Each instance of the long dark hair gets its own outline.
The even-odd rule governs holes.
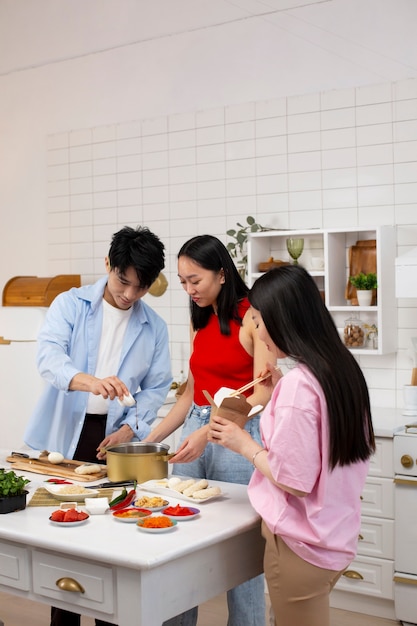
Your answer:
[[[271,270],[257,280],[248,295],[250,303],[260,314],[273,343],[285,354],[308,367],[320,383],[327,402],[329,421],[329,462],[331,469],[338,465],[345,465],[361,460],[367,460],[375,449],[375,443],[371,417],[370,403],[368,390],[362,371],[351,353],[343,344],[330,314],[323,302],[319,291],[312,277],[301,266],[289,265]]]
[[[227,249],[219,239],[210,235],[199,235],[188,240],[181,248],[177,257],[186,256],[203,268],[217,273],[224,269],[224,283],[217,299],[217,311],[221,334],[230,335],[230,321],[235,320],[241,324],[242,320],[238,313],[238,302],[248,294],[248,288],[240,276]],[[213,311],[212,306],[200,307],[193,302],[190,297],[190,312],[192,325],[195,330],[205,328]]]

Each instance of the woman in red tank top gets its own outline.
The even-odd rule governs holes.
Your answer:
[[[248,288],[240,276],[224,244],[218,238],[208,235],[193,237],[183,245],[178,255],[178,274],[182,285],[190,297],[191,331],[191,343],[192,347],[186,389],[165,418],[147,437],[147,441],[160,442],[184,423],[179,449],[172,460],[174,473],[189,477],[248,484],[253,470],[252,464],[236,453],[206,441],[211,408],[202,391],[207,390],[212,397],[221,386],[237,389],[258,376],[263,371],[268,360],[268,349],[259,341],[252,318],[247,297]],[[263,576],[259,576],[228,592],[229,626],[265,626],[264,586]],[[164,626],[194,626],[197,622],[197,607],[164,623]],[[263,406],[268,402],[270,393],[263,385],[256,385],[248,394],[247,399],[250,404]],[[248,420],[245,427],[254,439],[260,441],[258,414]]]

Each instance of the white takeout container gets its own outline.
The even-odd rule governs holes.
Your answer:
[[[85,498],[85,506],[88,512],[93,515],[96,514],[104,514],[109,508],[109,501],[107,497],[102,497],[98,498]]]

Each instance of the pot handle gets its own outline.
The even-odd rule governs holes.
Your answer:
[[[169,453],[159,456],[159,455],[155,457],[156,460],[167,461],[169,460],[176,455],[176,451],[175,453]]]

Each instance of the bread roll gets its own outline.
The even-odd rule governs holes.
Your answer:
[[[196,482],[195,479],[186,479],[188,480],[184,480],[177,484],[172,487],[176,491],[183,493],[185,489],[186,489],[192,485]]]
[[[104,466],[99,464],[84,464],[75,468],[75,473],[78,474],[82,475],[93,474],[101,472]]]
[[[193,484],[182,492],[185,496],[190,496],[196,491],[206,489],[208,486],[208,481],[205,479],[201,479]]]
[[[208,488],[196,491],[192,494],[192,497],[196,499],[201,500],[216,496],[221,494],[221,489],[218,487],[210,487]]]

